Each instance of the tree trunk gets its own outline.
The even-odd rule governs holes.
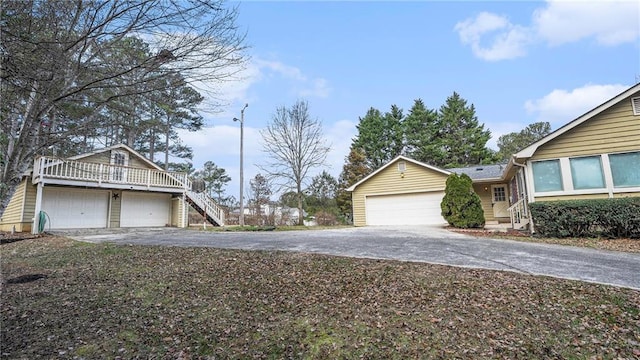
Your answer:
[[[299,213],[298,220],[298,225],[304,225],[303,200],[303,195],[300,182],[297,186],[298,209]]]
[[[171,126],[170,119],[171,119],[170,115],[167,115],[166,133],[165,148],[165,171],[168,171],[169,156],[169,152],[170,134]]]

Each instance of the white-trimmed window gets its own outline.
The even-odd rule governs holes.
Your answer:
[[[603,172],[602,164],[600,156],[588,156],[590,157],[571,158],[569,159],[573,186],[574,190],[595,189],[605,188],[605,182]]]
[[[534,186],[535,192],[539,192],[562,191],[563,189],[562,175],[559,160],[547,160],[543,161],[537,161],[532,163]]]
[[[399,161],[397,165],[398,169],[398,170],[400,173],[404,173],[406,170],[406,165],[405,161]]]
[[[609,154],[609,159],[613,180],[614,187],[635,187],[640,186],[640,152],[629,152],[631,153]]]

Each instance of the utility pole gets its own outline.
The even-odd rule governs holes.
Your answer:
[[[243,188],[244,184],[243,179],[243,135],[244,113],[245,109],[249,106],[247,102],[241,110],[241,117],[239,121],[236,117],[232,120],[240,122],[240,204],[239,225],[244,227],[244,207]]]

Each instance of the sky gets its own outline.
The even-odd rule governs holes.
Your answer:
[[[289,107],[299,100],[307,100],[311,116],[321,122],[326,140],[331,147],[326,166],[315,170],[314,174],[325,170],[338,179],[360,118],[372,107],[386,113],[395,104],[407,113],[416,99],[422,99],[428,108],[438,109],[454,91],[475,106],[477,118],[493,135],[487,146],[496,149],[499,136],[522,129],[533,122],[547,121],[556,129],[640,81],[640,2],[588,1],[507,2],[382,1],[234,1],[227,4],[238,7],[237,25],[246,35],[248,62],[237,80],[216,86],[223,105],[216,113],[201,112],[207,126],[196,133],[180,132],[182,141],[194,149],[193,166],[199,169],[207,160],[226,170],[232,179],[226,193],[239,198],[240,123],[232,121],[248,103],[244,116],[244,190],[248,193],[250,179],[262,172],[257,165],[266,163],[267,155],[262,149],[260,131],[266,127],[278,107]]]

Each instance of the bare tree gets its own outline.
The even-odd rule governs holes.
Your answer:
[[[311,118],[307,101],[298,100],[291,108],[281,107],[277,109],[266,129],[261,131],[263,142],[263,151],[269,155],[268,163],[258,166],[271,177],[279,179],[281,188],[296,191],[299,214],[297,223],[303,226],[303,196],[304,182],[308,179],[310,170],[325,164],[326,157],[330,149],[323,136],[321,121]]]
[[[224,0],[198,1],[135,0],[131,1],[103,0],[52,1],[42,0],[22,1],[5,1],[0,8],[0,99],[0,213],[1,215],[22,174],[29,166],[34,155],[45,153],[54,145],[67,143],[79,150],[85,137],[104,127],[101,113],[112,102],[135,95],[151,93],[166,87],[167,81],[157,81],[177,73],[196,88],[214,87],[223,81],[232,80],[245,63],[244,35],[236,27],[237,7],[226,8]],[[135,49],[125,44],[133,36],[150,44],[147,54],[132,53]]]

